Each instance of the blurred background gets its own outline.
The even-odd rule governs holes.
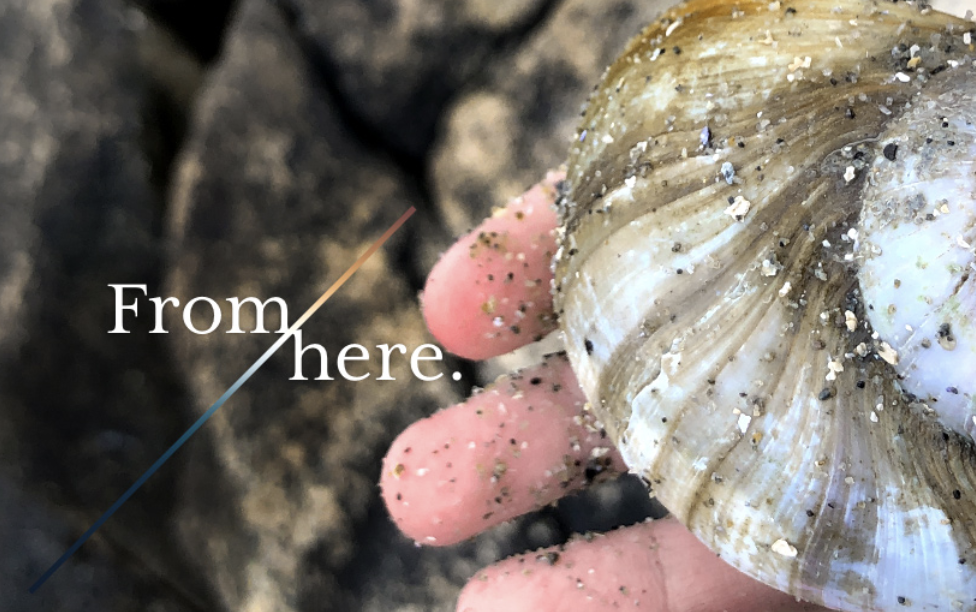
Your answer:
[[[289,342],[33,596],[26,589],[274,342],[274,335],[229,334],[227,297],[283,297],[295,318],[411,205],[419,211],[304,328],[304,342],[323,344],[332,356],[347,344],[402,343],[411,348],[428,341],[416,297],[437,255],[458,236],[562,161],[586,97],[607,64],[668,2],[643,0],[0,0],[0,611],[59,610],[415,612],[452,610],[457,591],[478,568],[510,554],[564,541],[571,533],[636,522],[653,509],[642,488],[629,479],[606,484],[449,549],[419,548],[396,531],[378,495],[379,464],[389,442],[410,423],[461,398],[514,363],[509,359],[486,365],[446,361],[445,372],[464,371],[461,383],[417,381],[400,365],[394,382],[290,381],[295,363]],[[152,334],[152,307],[144,298],[126,336],[106,333],[114,326],[112,283],[146,284],[149,297],[212,297],[225,307],[222,327],[208,336],[188,333],[177,310],[169,310],[168,335]],[[944,1],[941,6],[964,14],[963,4]]]
[[[26,590],[276,338],[272,335],[230,334],[226,297],[282,297],[295,318],[412,204],[420,211],[304,328],[304,343],[322,343],[333,357],[342,346],[400,342],[411,348],[430,340],[419,313],[417,294],[436,256],[458,236],[562,161],[586,95],[624,43],[660,11],[660,2],[615,0],[0,0],[0,611],[45,610],[449,611],[460,586],[480,567],[512,553],[564,541],[570,533],[640,520],[650,508],[643,489],[628,480],[609,484],[449,549],[418,548],[391,525],[377,491],[380,461],[391,440],[408,424],[459,399],[512,364],[444,363],[445,370],[466,373],[461,383],[417,381],[403,367],[393,369],[397,382],[293,381],[292,344],[287,344],[33,596]],[[188,333],[177,310],[168,310],[168,335],[153,334],[152,304],[141,297],[139,317],[127,316],[128,335],[107,334],[114,325],[112,284],[146,284],[149,297],[211,297],[225,307],[223,324],[209,336]]]

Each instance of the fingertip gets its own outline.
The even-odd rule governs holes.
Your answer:
[[[396,439],[384,461],[380,487],[392,518],[405,534],[421,544],[451,545],[538,507],[544,506],[596,479],[602,479],[623,469],[618,454],[610,448],[604,433],[583,410],[583,398],[565,356],[554,356],[544,364],[504,379],[460,405],[453,406],[411,426]]]
[[[480,493],[485,469],[481,455],[473,445],[477,446],[476,437],[469,439],[455,435],[470,429],[474,423],[461,404],[448,408],[413,424],[396,439],[385,457],[380,482],[383,497],[392,519],[404,534],[418,543],[433,546],[445,546],[458,543],[484,529],[481,523],[484,511],[480,507],[485,494]]]
[[[505,353],[541,338],[555,327],[550,289],[551,261],[556,249],[554,233],[556,214],[552,207],[556,197],[556,184],[563,175],[551,172],[547,178],[488,219],[456,243],[443,255],[429,275],[422,297],[423,313],[429,329],[448,351],[470,359],[483,359]]]
[[[543,612],[582,609],[595,611],[656,610],[655,604],[661,593],[661,584],[641,571],[653,563],[653,554],[644,546],[634,544],[635,534],[626,528],[605,534],[579,537],[565,544],[507,559],[478,573],[463,589],[456,608],[462,612]]]
[[[739,572],[719,559],[679,523],[671,518],[619,529],[606,534],[577,538],[564,545],[511,558],[479,572],[462,590],[457,609],[463,612],[553,612],[572,609],[584,609],[596,612],[625,611],[687,612],[707,610],[724,610],[728,612],[749,612],[760,609],[770,612],[811,612],[824,610],[814,605],[800,602],[788,595],[774,590]]]

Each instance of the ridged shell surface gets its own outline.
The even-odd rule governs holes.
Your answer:
[[[573,367],[588,398],[634,472],[642,476],[662,503],[722,558],[760,580],[809,601],[844,610],[976,610],[976,449],[972,438],[976,369],[945,366],[974,356],[971,321],[974,223],[972,164],[962,167],[955,193],[969,204],[926,192],[888,197],[888,182],[933,178],[943,166],[888,170],[919,153],[937,158],[952,147],[975,152],[972,123],[930,119],[943,108],[972,107],[972,87],[972,23],[899,2],[693,2],[678,5],[636,38],[593,94],[571,153],[556,269],[555,299]],[[907,294],[956,302],[901,312],[896,299]],[[911,289],[927,276],[919,256],[945,277],[948,290]],[[908,375],[935,369],[953,370],[922,387]],[[877,214],[861,222],[865,185]],[[884,336],[870,319],[881,308],[888,317]],[[914,227],[934,227],[933,237],[914,242]],[[858,271],[870,270],[870,289],[862,291]],[[896,255],[904,248],[908,263],[878,257]],[[895,238],[872,237],[880,225]]]

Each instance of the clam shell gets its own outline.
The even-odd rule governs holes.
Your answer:
[[[885,157],[886,132],[908,107],[926,107],[925,89],[964,74],[972,23],[904,4],[816,0],[802,3],[693,1],[677,6],[637,37],[610,68],[592,98],[571,152],[556,271],[555,300],[571,361],[590,404],[617,443],[628,464],[676,516],[723,559],[764,582],[806,600],[845,610],[976,609],[976,448],[967,432],[947,429],[930,399],[907,392],[896,368],[899,351],[874,331],[856,272],[865,258],[859,228],[862,187]],[[972,411],[973,380],[956,383]]]

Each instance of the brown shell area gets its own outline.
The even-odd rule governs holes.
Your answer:
[[[937,507],[948,518],[957,547],[959,572],[973,572],[976,560],[976,451],[970,439],[944,429],[921,400],[902,393],[879,340],[873,336],[857,283],[850,231],[858,225],[861,185],[884,144],[878,140],[887,124],[901,113],[923,87],[971,51],[961,38],[973,24],[902,3],[858,2],[719,2],[704,0],[677,5],[633,40],[594,93],[571,151],[554,301],[568,339],[568,352],[593,408],[618,444],[628,446],[634,409],[653,422],[654,446],[632,469],[645,478],[664,504],[712,548],[763,581],[808,600],[849,609],[925,604],[896,594],[899,587],[859,570],[883,557],[876,536],[925,528],[916,524],[891,525],[890,513]],[[636,251],[654,249],[655,290],[639,303],[620,303],[641,272],[620,272],[649,265]],[[733,409],[752,418],[748,431],[738,436],[733,422],[720,417]],[[799,550],[797,561],[768,554],[779,539]],[[644,412],[662,374],[670,374],[671,387],[660,390],[655,412]],[[644,226],[661,228],[645,243],[619,239]],[[663,358],[679,344],[682,367],[665,373]],[[824,376],[829,356],[849,356],[831,379]],[[923,558],[920,578],[936,566]],[[846,312],[854,314],[857,328],[849,329]],[[678,261],[695,263],[693,272],[679,267]],[[626,329],[606,331],[620,320]]]

